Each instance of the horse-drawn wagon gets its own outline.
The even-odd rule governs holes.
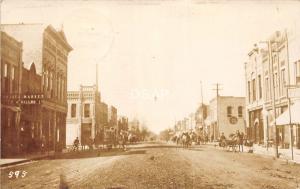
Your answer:
[[[105,129],[104,132],[104,138],[103,143],[107,149],[110,149],[108,150],[112,149],[113,146],[115,146],[117,141],[116,140],[116,132],[114,128],[108,128],[110,129]]]
[[[225,148],[229,149],[228,150],[232,149],[233,152],[236,152],[236,148],[237,148],[239,142],[238,137],[234,134],[230,134],[229,137],[229,139],[224,139],[219,141],[219,146]]]

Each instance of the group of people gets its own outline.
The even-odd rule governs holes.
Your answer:
[[[108,140],[110,141],[104,141],[100,144],[107,145],[108,150],[109,149],[113,148],[111,147],[113,146],[117,147],[118,144],[120,149],[121,148],[126,149],[126,143],[129,141],[133,140],[133,135],[131,135],[125,132],[121,131],[118,136],[119,137],[109,136],[106,140],[110,139]],[[85,149],[85,146],[88,146],[90,150],[94,149],[95,147],[96,149],[99,144],[100,143],[96,143],[95,139],[89,138],[90,139],[85,139],[81,144],[82,149]],[[73,151],[79,151],[80,141],[78,137],[75,137],[77,138],[73,141],[73,145],[71,149]]]

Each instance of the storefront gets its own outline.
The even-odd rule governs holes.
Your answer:
[[[7,157],[12,156],[19,153],[20,150],[18,145],[19,141],[19,134],[20,128],[19,130],[20,112],[20,108],[16,106],[2,105],[1,106],[1,157]]]
[[[262,109],[258,109],[249,112],[249,128],[247,128],[247,134],[248,138],[256,143],[263,144],[264,140],[264,126],[262,113]]]

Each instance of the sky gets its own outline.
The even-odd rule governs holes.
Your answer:
[[[220,1],[180,0],[166,0],[162,1],[156,0],[125,1],[117,0],[110,1],[82,0],[67,0],[63,1],[51,0],[30,0],[26,1],[16,0],[3,0],[1,6],[1,23],[45,23],[50,24],[59,29],[63,28],[69,43],[74,49],[69,55],[68,70],[68,90],[78,90],[80,84],[90,85],[95,84],[96,63],[99,67],[99,86],[101,94],[101,100],[118,108],[118,115],[127,115],[130,119],[137,118],[146,124],[149,129],[157,133],[163,129],[173,127],[175,121],[188,117],[190,113],[194,112],[201,102],[201,81],[202,85],[204,103],[208,103],[216,94],[214,83],[221,83],[220,95],[233,96],[245,96],[244,64],[247,60],[247,55],[255,43],[269,37],[274,31],[289,28],[296,28],[300,22],[300,1]]]

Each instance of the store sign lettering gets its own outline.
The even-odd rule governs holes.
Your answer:
[[[34,104],[41,104],[41,100],[44,99],[44,95],[42,94],[20,94],[22,95],[16,94],[10,94],[8,95],[3,95],[2,98],[4,103],[5,101],[5,104],[16,104],[27,105]]]

